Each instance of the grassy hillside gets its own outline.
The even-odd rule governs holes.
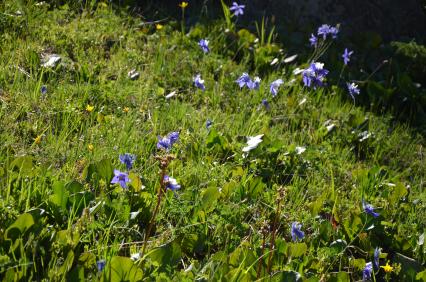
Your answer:
[[[338,281],[361,280],[369,263],[374,261],[374,250],[380,247],[379,268],[374,265],[371,280],[408,281],[426,279],[425,265],[426,197],[424,186],[426,172],[425,139],[407,126],[394,121],[390,115],[378,116],[356,104],[364,91],[360,80],[361,93],[353,100],[347,92],[346,83],[359,79],[351,74],[351,65],[331,70],[324,87],[306,88],[298,69],[306,69],[310,64],[297,58],[292,60],[259,24],[259,34],[254,34],[238,24],[237,17],[229,15],[223,21],[188,28],[179,22],[147,22],[103,4],[78,10],[71,8],[6,0],[0,4],[0,208],[0,276],[6,281],[110,280],[241,281],[265,280],[284,281]],[[240,88],[236,81],[244,72],[261,78],[259,89]],[[168,151],[158,145],[158,136],[165,137],[172,132],[179,132],[178,139]],[[132,154],[136,157],[131,168],[120,162],[119,155]],[[284,80],[275,97],[270,93],[270,84],[277,79]],[[205,91],[195,86],[193,79],[198,73],[205,82]],[[198,44],[200,39],[209,39],[210,52],[204,53]],[[262,135],[260,144],[248,146],[248,137]],[[114,180],[118,174],[115,170],[123,171],[124,188]],[[315,60],[321,61],[321,52],[316,51]],[[131,70],[139,73],[133,78],[128,77]],[[165,182],[164,175],[174,178]]]

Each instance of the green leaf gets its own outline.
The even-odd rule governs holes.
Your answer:
[[[5,238],[7,239],[11,239],[13,240],[21,236],[35,224],[34,219],[32,215],[28,213],[27,213],[20,215],[13,224],[8,227],[5,233]]]
[[[58,207],[64,211],[67,211],[66,207],[68,200],[69,194],[65,187],[64,182],[60,181],[58,181],[53,184],[53,193],[54,194],[50,195],[49,200]]]
[[[180,260],[182,254],[181,253],[181,249],[178,243],[174,242],[173,242],[166,244],[155,249],[149,253],[149,256],[153,262],[154,265],[159,266],[163,266],[167,265],[172,266],[176,265]]]
[[[111,162],[111,160],[107,159],[106,159],[99,161],[96,165],[96,170],[99,176],[103,179],[108,183],[109,183],[112,177],[113,173],[113,168]]]
[[[220,196],[220,193],[216,187],[213,186],[208,188],[202,193],[201,208],[201,209],[205,211],[206,213],[212,211],[215,207],[217,200]]]
[[[140,177],[136,174],[131,172],[129,175],[130,182],[129,186],[131,186],[135,192],[142,190],[143,185]]]
[[[349,274],[346,272],[339,272],[337,273],[333,273],[328,281],[333,282],[347,282],[351,281],[350,278]]]
[[[96,266],[96,257],[94,254],[90,253],[83,253],[79,256],[78,261],[78,263],[85,268],[88,269],[93,268],[91,267]]]
[[[143,276],[142,270],[128,257],[114,256],[104,270],[104,274],[101,281],[126,281],[130,282],[142,280]]]
[[[29,156],[22,156],[14,159],[10,165],[10,168],[14,170],[18,170],[20,174],[24,175],[25,176],[33,176],[34,172],[33,171],[33,157]]]
[[[289,243],[289,249],[288,247],[289,256],[295,257],[299,257],[305,254],[307,250],[308,249],[306,244],[304,243]]]

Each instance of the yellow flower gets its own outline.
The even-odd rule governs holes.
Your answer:
[[[183,1],[179,4],[179,8],[180,6],[183,10],[184,9],[190,4],[187,2]]]
[[[160,30],[164,27],[163,26],[162,24],[157,24],[155,25],[156,29],[156,30]]]
[[[94,149],[94,145],[93,144],[89,144],[88,146],[88,150],[91,151],[95,150]]]
[[[39,135],[35,138],[34,139],[34,143],[36,144],[40,144],[41,142],[42,137],[43,136]]]
[[[123,110],[123,112],[128,113],[130,109],[128,108],[130,107],[124,107]]]
[[[386,273],[389,273],[393,271],[393,267],[389,265],[388,261],[385,266],[381,266],[381,268],[383,268]]]
[[[90,113],[91,112],[94,110],[94,106],[91,106],[89,103],[86,107],[86,111]]]

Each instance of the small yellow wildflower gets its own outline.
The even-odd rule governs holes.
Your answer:
[[[157,24],[155,25],[156,29],[156,30],[160,30],[163,29],[163,25],[161,24]]]
[[[34,143],[36,144],[40,144],[41,142],[42,137],[43,136],[39,135],[35,138],[34,139]]]
[[[393,271],[393,267],[389,265],[388,261],[385,266],[381,266],[381,268],[383,268],[386,273],[389,273]]]
[[[93,106],[89,104],[86,106],[86,111],[90,113],[91,112],[94,110],[94,106]]]
[[[184,9],[190,4],[187,2],[183,1],[179,4],[179,8],[180,6],[183,10]]]
[[[124,113],[128,113],[130,111],[129,107],[124,107],[123,110]]]
[[[95,150],[94,149],[94,145],[93,144],[89,144],[88,146],[88,150],[91,151]]]

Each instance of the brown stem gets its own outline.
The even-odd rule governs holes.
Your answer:
[[[257,278],[255,279],[259,279],[262,265],[263,263],[263,256],[265,247],[266,239],[266,233],[264,229],[262,228],[264,230],[262,230],[263,235],[262,246],[260,258],[257,270]]]
[[[161,170],[160,177],[160,185],[157,198],[157,203],[151,219],[146,233],[144,242],[141,254],[144,255],[147,244],[152,228],[154,224],[157,213],[158,213],[162,198],[163,190],[165,190],[164,179],[166,172],[166,167],[162,165]]]

